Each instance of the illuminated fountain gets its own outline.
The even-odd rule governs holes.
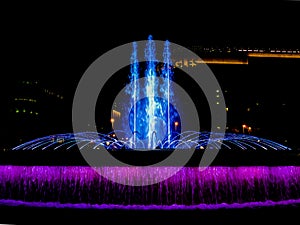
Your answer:
[[[165,177],[173,165],[162,167],[147,167],[129,166],[117,167],[105,166],[93,168],[89,166],[39,165],[1,165],[0,170],[0,203],[15,205],[21,204],[48,207],[59,207],[139,209],[183,209],[258,206],[296,203],[300,203],[300,167],[296,165],[284,165],[268,166],[264,165],[246,166],[214,165],[204,169],[186,166],[169,178],[148,186],[146,181],[156,178],[149,176]],[[128,131],[120,130],[115,130],[107,134],[92,132],[57,134],[38,138],[15,147],[11,152],[42,152],[79,151],[94,151],[105,150],[113,152],[120,150],[131,153],[138,149],[149,149],[153,152],[171,151],[175,148],[183,152],[187,149],[196,149],[196,152],[203,152],[208,146],[216,149],[221,141],[223,151],[237,150],[241,152],[291,152],[291,149],[279,143],[270,140],[249,135],[228,133],[224,136],[215,132],[211,139],[211,132],[187,131],[181,131],[181,119],[175,105],[170,103],[174,95],[170,82],[173,75],[169,47],[170,43],[166,40],[163,56],[164,61],[161,70],[157,70],[154,42],[150,36],[145,49],[146,66],[144,75],[145,81],[143,86],[137,81],[141,77],[137,55],[137,46],[134,42],[131,58],[130,77],[131,86],[125,91],[129,94],[132,104],[127,109],[131,139],[127,140],[118,138],[115,134],[120,134],[128,135]],[[114,182],[99,174],[109,174],[121,182]],[[123,185],[129,180],[141,182],[141,185]],[[163,78],[161,83],[157,83],[157,76]]]
[[[129,133],[132,133],[132,138],[128,146],[133,149],[142,148],[150,150],[150,149],[163,148],[172,148],[177,147],[170,141],[178,138],[178,134],[180,134],[180,118],[178,113],[175,108],[171,103],[171,99],[173,95],[170,83],[173,74],[171,58],[169,47],[170,43],[166,40],[163,55],[163,63],[162,68],[158,70],[158,63],[156,59],[155,43],[150,35],[144,52],[145,56],[146,64],[144,75],[145,80],[143,85],[138,82],[138,80],[141,76],[139,73],[139,62],[137,58],[137,46],[135,42],[133,44],[133,49],[131,59],[131,67],[130,80],[133,85],[128,85],[127,93],[131,96],[132,107],[128,106],[128,104],[124,107],[128,107],[126,114],[129,114],[129,123],[130,129]],[[158,76],[165,79],[157,80]],[[126,116],[124,123],[128,123]],[[176,131],[174,124],[176,121]],[[165,146],[161,146],[163,142]]]
[[[51,135],[35,139],[14,147],[13,150],[52,150],[67,149],[65,150],[73,149],[77,147],[81,150],[83,150],[91,148],[95,150],[99,149],[100,146],[104,147],[108,150],[117,150],[126,149],[131,150],[130,146],[131,142],[130,140],[120,140],[113,136],[114,132],[105,135],[97,132],[82,132],[75,135],[71,133]],[[210,139],[211,145],[216,146],[222,139],[222,149],[237,149],[250,151],[251,150],[285,151],[291,150],[291,148],[268,139],[256,137],[257,136],[243,134],[227,133],[224,138],[215,134],[213,139]],[[202,150],[207,147],[210,134],[209,132],[199,132],[191,131],[189,132],[185,132],[173,137],[170,141],[166,139],[166,141],[159,143],[163,150],[168,148],[170,142],[177,147],[175,148],[184,150],[193,148]]]
[[[226,207],[241,207],[270,205],[294,203],[300,203],[300,166],[286,166],[268,167],[264,166],[248,167],[222,167],[214,166],[201,171],[196,167],[185,167],[174,176],[157,184],[144,186],[128,186],[112,182],[102,177],[92,167],[76,166],[7,166],[0,166],[0,202],[13,205],[25,205],[57,207],[102,208],[173,209],[215,208]],[[134,167],[125,167],[114,172],[118,179],[128,179],[128,173],[140,177],[144,171],[139,170]],[[115,170],[109,167],[97,168],[112,174]],[[168,171],[167,167],[151,169],[160,170],[161,175]]]

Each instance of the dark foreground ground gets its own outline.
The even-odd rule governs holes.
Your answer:
[[[42,208],[18,206],[0,206],[0,223],[3,224],[87,224],[128,224],[132,225],[139,224],[151,224],[155,225],[160,224],[178,224],[182,223],[186,225],[199,224],[246,224],[244,223],[251,224],[256,223],[260,224],[264,223],[271,224],[276,222],[276,224],[293,224],[299,219],[300,211],[300,205],[281,206],[254,208],[226,209],[198,210],[173,210],[169,211],[163,210],[162,211],[156,210],[143,211],[137,210],[109,210],[87,209],[53,208]]]

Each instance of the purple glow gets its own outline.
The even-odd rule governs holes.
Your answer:
[[[229,204],[225,203],[215,204],[209,204],[187,205],[175,205],[177,204],[171,205],[128,205],[104,204],[98,205],[100,204],[74,203],[75,204],[69,203],[47,202],[27,202],[15,200],[0,200],[0,206],[12,206],[16,207],[19,206],[34,207],[57,208],[66,208],[89,209],[100,209],[98,210],[106,209],[129,210],[182,210],[211,209],[213,210],[225,208],[227,209],[236,208],[249,208],[277,206],[292,205],[300,204],[300,199],[290,199],[292,200],[287,200],[275,202],[273,201],[258,202],[236,203]]]
[[[262,166],[240,167],[209,167],[203,170],[196,167],[184,167],[176,174],[168,179],[157,184],[146,186],[126,186],[118,183],[114,183],[101,176],[92,167],[76,166],[0,166],[0,199],[7,200],[20,200],[26,202],[32,202],[48,203],[53,202],[57,204],[77,204],[81,203],[91,205],[120,205],[124,206],[133,205],[147,206],[151,207],[179,205],[189,207],[202,205],[243,204],[253,202],[279,202],[294,199],[300,199],[300,166],[278,166],[274,167]],[[155,179],[154,176],[160,176],[172,169],[171,167],[102,167],[98,169],[103,173],[111,173],[119,179]],[[142,177],[145,173],[149,177]]]

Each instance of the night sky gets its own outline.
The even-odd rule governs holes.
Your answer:
[[[17,21],[8,20],[3,29],[4,39],[3,43],[5,56],[3,63],[4,67],[1,79],[4,107],[2,119],[5,128],[1,131],[5,137],[13,135],[16,128],[10,116],[9,108],[11,107],[9,98],[14,95],[17,80],[38,80],[47,86],[59,91],[65,98],[59,121],[50,115],[46,117],[48,123],[58,127],[52,132],[71,132],[71,121],[72,99],[78,83],[81,77],[90,64],[100,56],[111,49],[133,41],[146,40],[149,34],[153,35],[154,40],[167,40],[188,48],[194,45],[213,46],[272,48],[299,48],[299,41],[297,17],[293,6],[287,4],[283,7],[267,8],[252,7],[254,11],[248,10],[245,14],[238,10],[232,10],[227,13],[222,12],[216,22],[209,17],[202,16],[191,25],[189,17],[181,26],[169,26],[164,23],[155,25],[154,21],[147,26],[139,26],[129,22],[126,26],[118,24],[93,21],[86,21],[48,17],[39,12],[37,17],[19,17]],[[257,134],[282,142],[286,140],[293,146],[299,147],[297,136],[299,132],[299,94],[297,76],[300,70],[300,63],[299,59],[290,60],[286,59],[268,60],[264,59],[254,59],[250,65],[214,65],[210,66],[225,93],[226,104],[229,108],[228,117],[228,127],[240,129],[243,123],[248,123],[261,129]],[[191,84],[188,79],[178,80],[188,90]],[[170,24],[175,24],[177,20],[185,20],[180,18],[172,19]],[[197,92],[193,92],[194,98],[198,99]],[[174,13],[179,15],[179,11]]]

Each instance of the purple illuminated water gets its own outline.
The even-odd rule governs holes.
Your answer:
[[[220,209],[224,208],[228,209],[245,208],[268,207],[278,206],[293,205],[300,205],[300,199],[295,199],[279,201],[270,201],[270,200],[263,202],[255,202],[237,203],[227,204],[229,203],[211,204],[184,205],[133,205],[108,204],[99,204],[77,203],[70,203],[48,202],[26,202],[18,200],[0,200],[0,206],[2,205],[18,207],[19,206],[35,207],[52,208],[67,208],[90,209],[106,209],[129,210],[189,210],[204,209],[202,210],[209,209]]]
[[[209,167],[204,170],[194,167],[185,167],[172,177],[157,184],[145,186],[128,186],[110,181],[100,175],[92,167],[74,166],[7,166],[0,166],[0,200],[5,201],[20,201],[34,204],[38,202],[43,205],[52,204],[94,205],[121,207],[165,207],[171,209],[175,207],[185,207],[196,208],[204,205],[208,207],[214,206],[234,205],[241,206],[249,204],[254,204],[276,202],[283,202],[300,199],[300,166],[278,166],[274,167],[262,166],[240,167]],[[151,175],[148,170],[153,170],[153,174],[165,174],[171,167],[100,167],[101,172],[112,174],[120,179],[154,179],[150,177],[143,177],[143,174]]]

